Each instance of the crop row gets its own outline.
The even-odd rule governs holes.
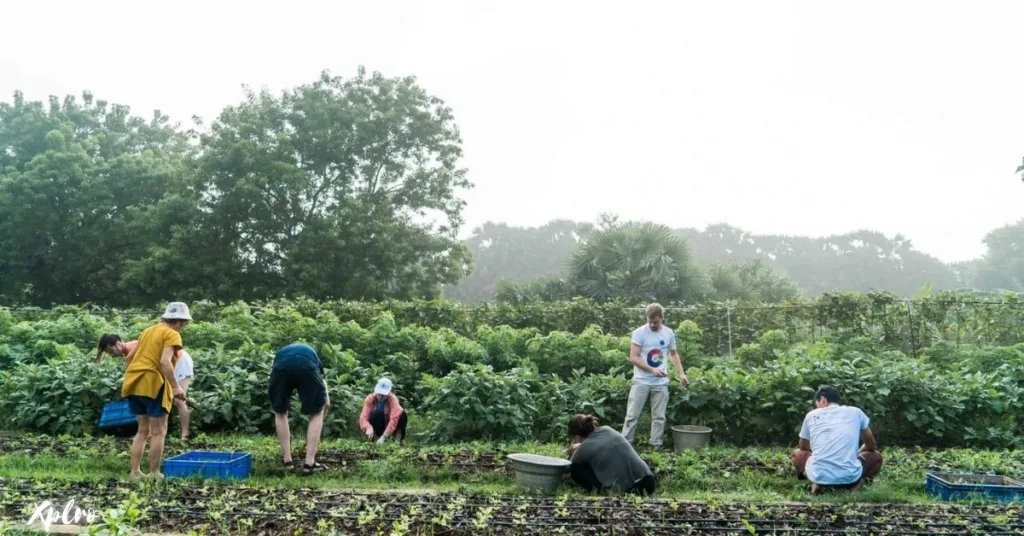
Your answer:
[[[279,345],[300,340],[316,344],[325,363],[333,407],[325,431],[332,436],[355,434],[360,403],[380,376],[389,376],[411,417],[412,434],[437,442],[472,440],[564,440],[566,421],[575,413],[594,413],[606,424],[617,425],[623,421],[629,387],[628,338],[603,334],[593,327],[577,334],[502,327],[481,327],[469,338],[448,329],[400,326],[387,314],[368,327],[338,320],[327,312],[314,319],[295,311],[256,315],[238,305],[232,315],[223,310],[219,322],[191,324],[182,335],[196,362],[196,375],[189,394],[198,409],[192,421],[203,431],[268,432],[274,428],[265,393],[274,352]],[[995,447],[1022,446],[1021,419],[1024,414],[1024,346],[977,349],[938,343],[913,359],[865,337],[793,344],[782,331],[771,331],[737,350],[734,358],[701,356],[699,349],[700,332],[693,323],[682,323],[677,330],[678,345],[692,383],[689,392],[674,385],[669,404],[669,423],[701,423],[713,427],[715,440],[733,444],[789,443],[796,434],[816,386],[827,383],[839,386],[847,403],[860,406],[872,418],[872,427],[882,444]],[[121,366],[114,358],[95,365],[93,345],[101,332],[113,327],[93,317],[71,316],[0,326],[0,426],[7,429],[79,434],[93,431],[104,403],[120,397]],[[147,324],[142,320],[119,331],[129,337]]]
[[[9,522],[23,521],[42,500],[61,505],[72,499],[83,509],[106,510],[126,503],[140,508],[139,526],[151,530],[190,530],[197,534],[294,534],[298,533],[391,534],[554,534],[721,534],[725,533],[854,534],[1019,534],[1024,528],[1024,512],[1005,506],[818,504],[734,504],[605,497],[585,499],[453,494],[358,493],[327,489],[283,489],[184,482],[164,482],[157,486],[130,488],[119,482],[73,482],[0,479],[0,519]]]

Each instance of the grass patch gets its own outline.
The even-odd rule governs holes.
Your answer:
[[[887,463],[875,484],[857,493],[834,493],[819,497],[810,496],[808,482],[796,480],[789,468],[789,449],[780,448],[733,448],[715,447],[677,454],[668,450],[641,449],[640,454],[652,462],[658,475],[658,496],[686,500],[717,500],[743,502],[845,502],[928,503],[936,501],[924,491],[925,472],[930,469],[1021,475],[1024,464],[1021,454],[992,451],[915,451],[897,448],[882,451]],[[324,474],[304,478],[282,467],[278,442],[274,436],[217,435],[196,437],[194,447],[169,438],[165,459],[187,449],[249,451],[254,457],[252,476],[244,485],[273,488],[307,488],[312,487],[367,490],[395,490],[518,494],[513,475],[501,469],[506,453],[526,452],[563,457],[566,445],[547,443],[470,443],[447,445],[378,445],[351,439],[327,440],[320,442],[320,452],[328,459],[332,454],[348,459]],[[124,480],[129,468],[129,438],[53,438],[45,436],[6,436],[11,441],[23,441],[0,455],[0,477],[41,478],[75,481]],[[459,463],[490,460],[491,466],[473,470]],[[296,463],[301,463],[304,445],[301,440],[292,445]],[[579,494],[573,486],[565,485],[557,493]]]

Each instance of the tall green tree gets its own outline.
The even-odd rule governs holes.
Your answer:
[[[230,287],[216,290],[220,295],[245,299],[279,295],[360,299],[430,297],[438,295],[442,284],[453,284],[468,271],[471,257],[456,236],[462,222],[463,201],[458,197],[459,190],[471,187],[458,163],[462,155],[461,138],[450,108],[419,86],[413,77],[389,78],[360,69],[355,77],[346,80],[324,72],[318,81],[276,94],[248,91],[244,102],[225,109],[202,140],[202,154],[198,165],[205,217],[203,225],[182,238],[183,242],[213,241],[217,246],[204,261],[235,274]]]
[[[813,295],[837,291],[870,291],[885,290],[908,298],[927,284],[938,290],[958,288],[962,283],[953,268],[937,259],[915,249],[911,241],[900,235],[890,238],[874,231],[863,231],[817,238],[800,236],[758,235],[724,224],[711,225],[703,232],[693,229],[684,229],[679,232],[692,246],[696,257],[726,264],[761,259],[782,276],[795,282],[804,294]]]
[[[712,292],[710,298],[719,301],[734,300],[767,303],[779,303],[799,297],[799,289],[793,282],[782,277],[775,272],[768,263],[760,259],[755,259],[746,262],[730,264],[713,264],[708,270]]]
[[[190,133],[182,132],[157,110],[149,121],[132,115],[128,107],[94,99],[88,91],[79,99],[51,97],[48,103],[29,101],[18,91],[11,102],[0,103],[0,296],[7,300],[43,305],[92,301],[116,304],[136,303],[122,288],[122,275],[126,261],[146,255],[150,244],[165,239],[173,220],[163,220],[164,226],[155,225],[154,211],[170,193],[181,186],[191,150]]]
[[[583,241],[571,257],[567,278],[580,295],[602,301],[620,298],[630,302],[639,303],[652,300],[678,302],[700,299],[707,293],[707,284],[702,272],[693,262],[687,244],[668,227],[651,223],[620,223],[614,219],[606,217],[600,227],[584,235]]]
[[[993,290],[1024,291],[1024,219],[1012,225],[1008,225],[992,231],[984,239],[986,251],[982,259],[971,267],[970,274],[970,281],[972,285],[980,290]]]

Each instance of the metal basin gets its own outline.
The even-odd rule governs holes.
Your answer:
[[[710,441],[712,429],[707,427],[688,425],[680,425],[671,428],[675,452],[682,452],[686,450],[694,450],[706,447]]]
[[[517,486],[527,490],[544,491],[548,492],[554,491],[562,480],[562,475],[567,472],[571,464],[569,460],[565,459],[532,454],[517,453],[508,455],[508,459],[516,475]]]

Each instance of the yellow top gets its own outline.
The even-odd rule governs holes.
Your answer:
[[[182,347],[182,341],[180,333],[161,323],[146,329],[139,338],[135,355],[126,370],[121,393],[122,397],[133,396],[141,396],[156,399],[161,387],[165,385],[165,380],[160,363],[163,350],[168,347],[173,347],[172,367],[177,365],[178,352]],[[163,390],[161,406],[170,413],[173,399],[172,390],[169,384]]]

